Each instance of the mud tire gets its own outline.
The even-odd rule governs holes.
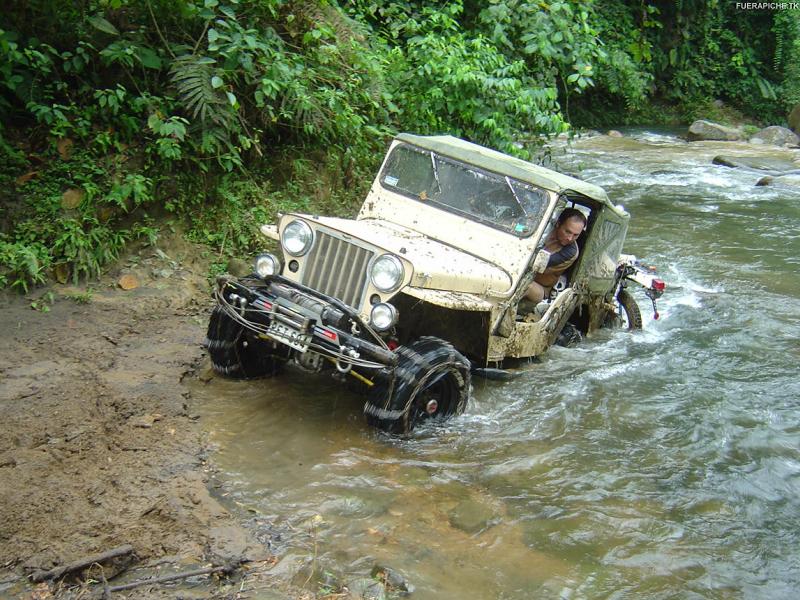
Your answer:
[[[271,376],[279,373],[284,362],[270,343],[259,339],[228,315],[221,306],[216,306],[211,315],[205,343],[215,372],[234,379],[248,379]]]
[[[617,296],[617,301],[625,317],[625,322],[621,323],[620,315],[612,313],[608,317],[607,322],[611,322],[612,326],[622,326],[629,330],[641,330],[643,326],[642,316],[638,305],[633,296],[623,289]]]
[[[427,420],[442,420],[461,413],[465,410],[471,389],[470,362],[449,343],[438,338],[425,336],[406,346],[401,346],[397,351],[399,358],[393,377],[391,372],[384,372],[370,390],[364,411],[368,423],[381,430],[397,434],[408,434],[417,424]],[[430,414],[425,410],[430,400],[436,400],[438,407]]]
[[[565,347],[571,347],[579,344],[583,339],[583,336],[580,330],[572,322],[567,322],[558,335],[555,342],[557,345]]]

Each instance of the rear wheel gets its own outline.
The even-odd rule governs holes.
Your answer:
[[[471,386],[470,371],[470,362],[449,343],[434,337],[423,337],[406,346],[401,346],[397,351],[399,359],[393,375],[387,372],[370,390],[364,410],[368,424],[388,432],[403,434],[410,432],[420,422],[432,419],[444,419],[461,413],[465,410]]]
[[[210,318],[206,341],[207,347],[214,371],[218,373],[232,378],[245,379],[270,376],[279,372],[283,362],[277,355],[271,343],[259,339],[251,332],[225,312],[221,306],[216,306]]]
[[[617,296],[616,303],[619,309],[614,313],[609,313],[606,320],[606,324],[613,327],[619,327],[630,330],[637,330],[642,329],[643,325],[640,309],[634,298],[625,289],[621,289]]]

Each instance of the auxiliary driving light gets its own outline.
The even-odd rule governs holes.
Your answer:
[[[254,270],[257,275],[262,278],[279,273],[281,268],[280,261],[274,255],[267,253],[262,253],[257,256],[254,263]]]
[[[390,304],[386,303],[378,303],[372,307],[370,315],[370,321],[372,326],[379,331],[386,331],[395,325],[398,319],[398,312],[396,308]]]

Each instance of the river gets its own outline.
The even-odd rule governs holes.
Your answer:
[[[215,450],[211,459],[220,470],[219,494],[246,517],[280,560],[276,570],[288,580],[320,595],[357,577],[369,577],[373,565],[389,566],[414,586],[414,599],[635,598],[793,598],[800,589],[800,307],[800,188],[755,187],[759,174],[710,164],[714,154],[797,157],[797,152],[733,143],[688,143],[668,134],[636,130],[621,138],[591,137],[554,151],[554,165],[602,186],[633,215],[624,250],[658,266],[669,287],[659,306],[662,318],[654,321],[647,298],[637,295],[645,320],[643,332],[603,331],[574,348],[555,347],[512,382],[474,380],[474,396],[465,414],[438,428],[422,427],[408,439],[393,439],[373,432],[363,423],[362,400],[323,376],[290,376],[257,382],[213,381],[192,384]]]

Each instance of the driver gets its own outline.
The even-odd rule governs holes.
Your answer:
[[[555,227],[548,236],[545,242],[544,249],[551,253],[546,269],[537,275],[527,289],[525,298],[536,303],[540,302],[549,294],[552,287],[561,275],[577,260],[579,252],[576,240],[585,229],[587,222],[585,215],[575,208],[565,208],[558,217]]]

